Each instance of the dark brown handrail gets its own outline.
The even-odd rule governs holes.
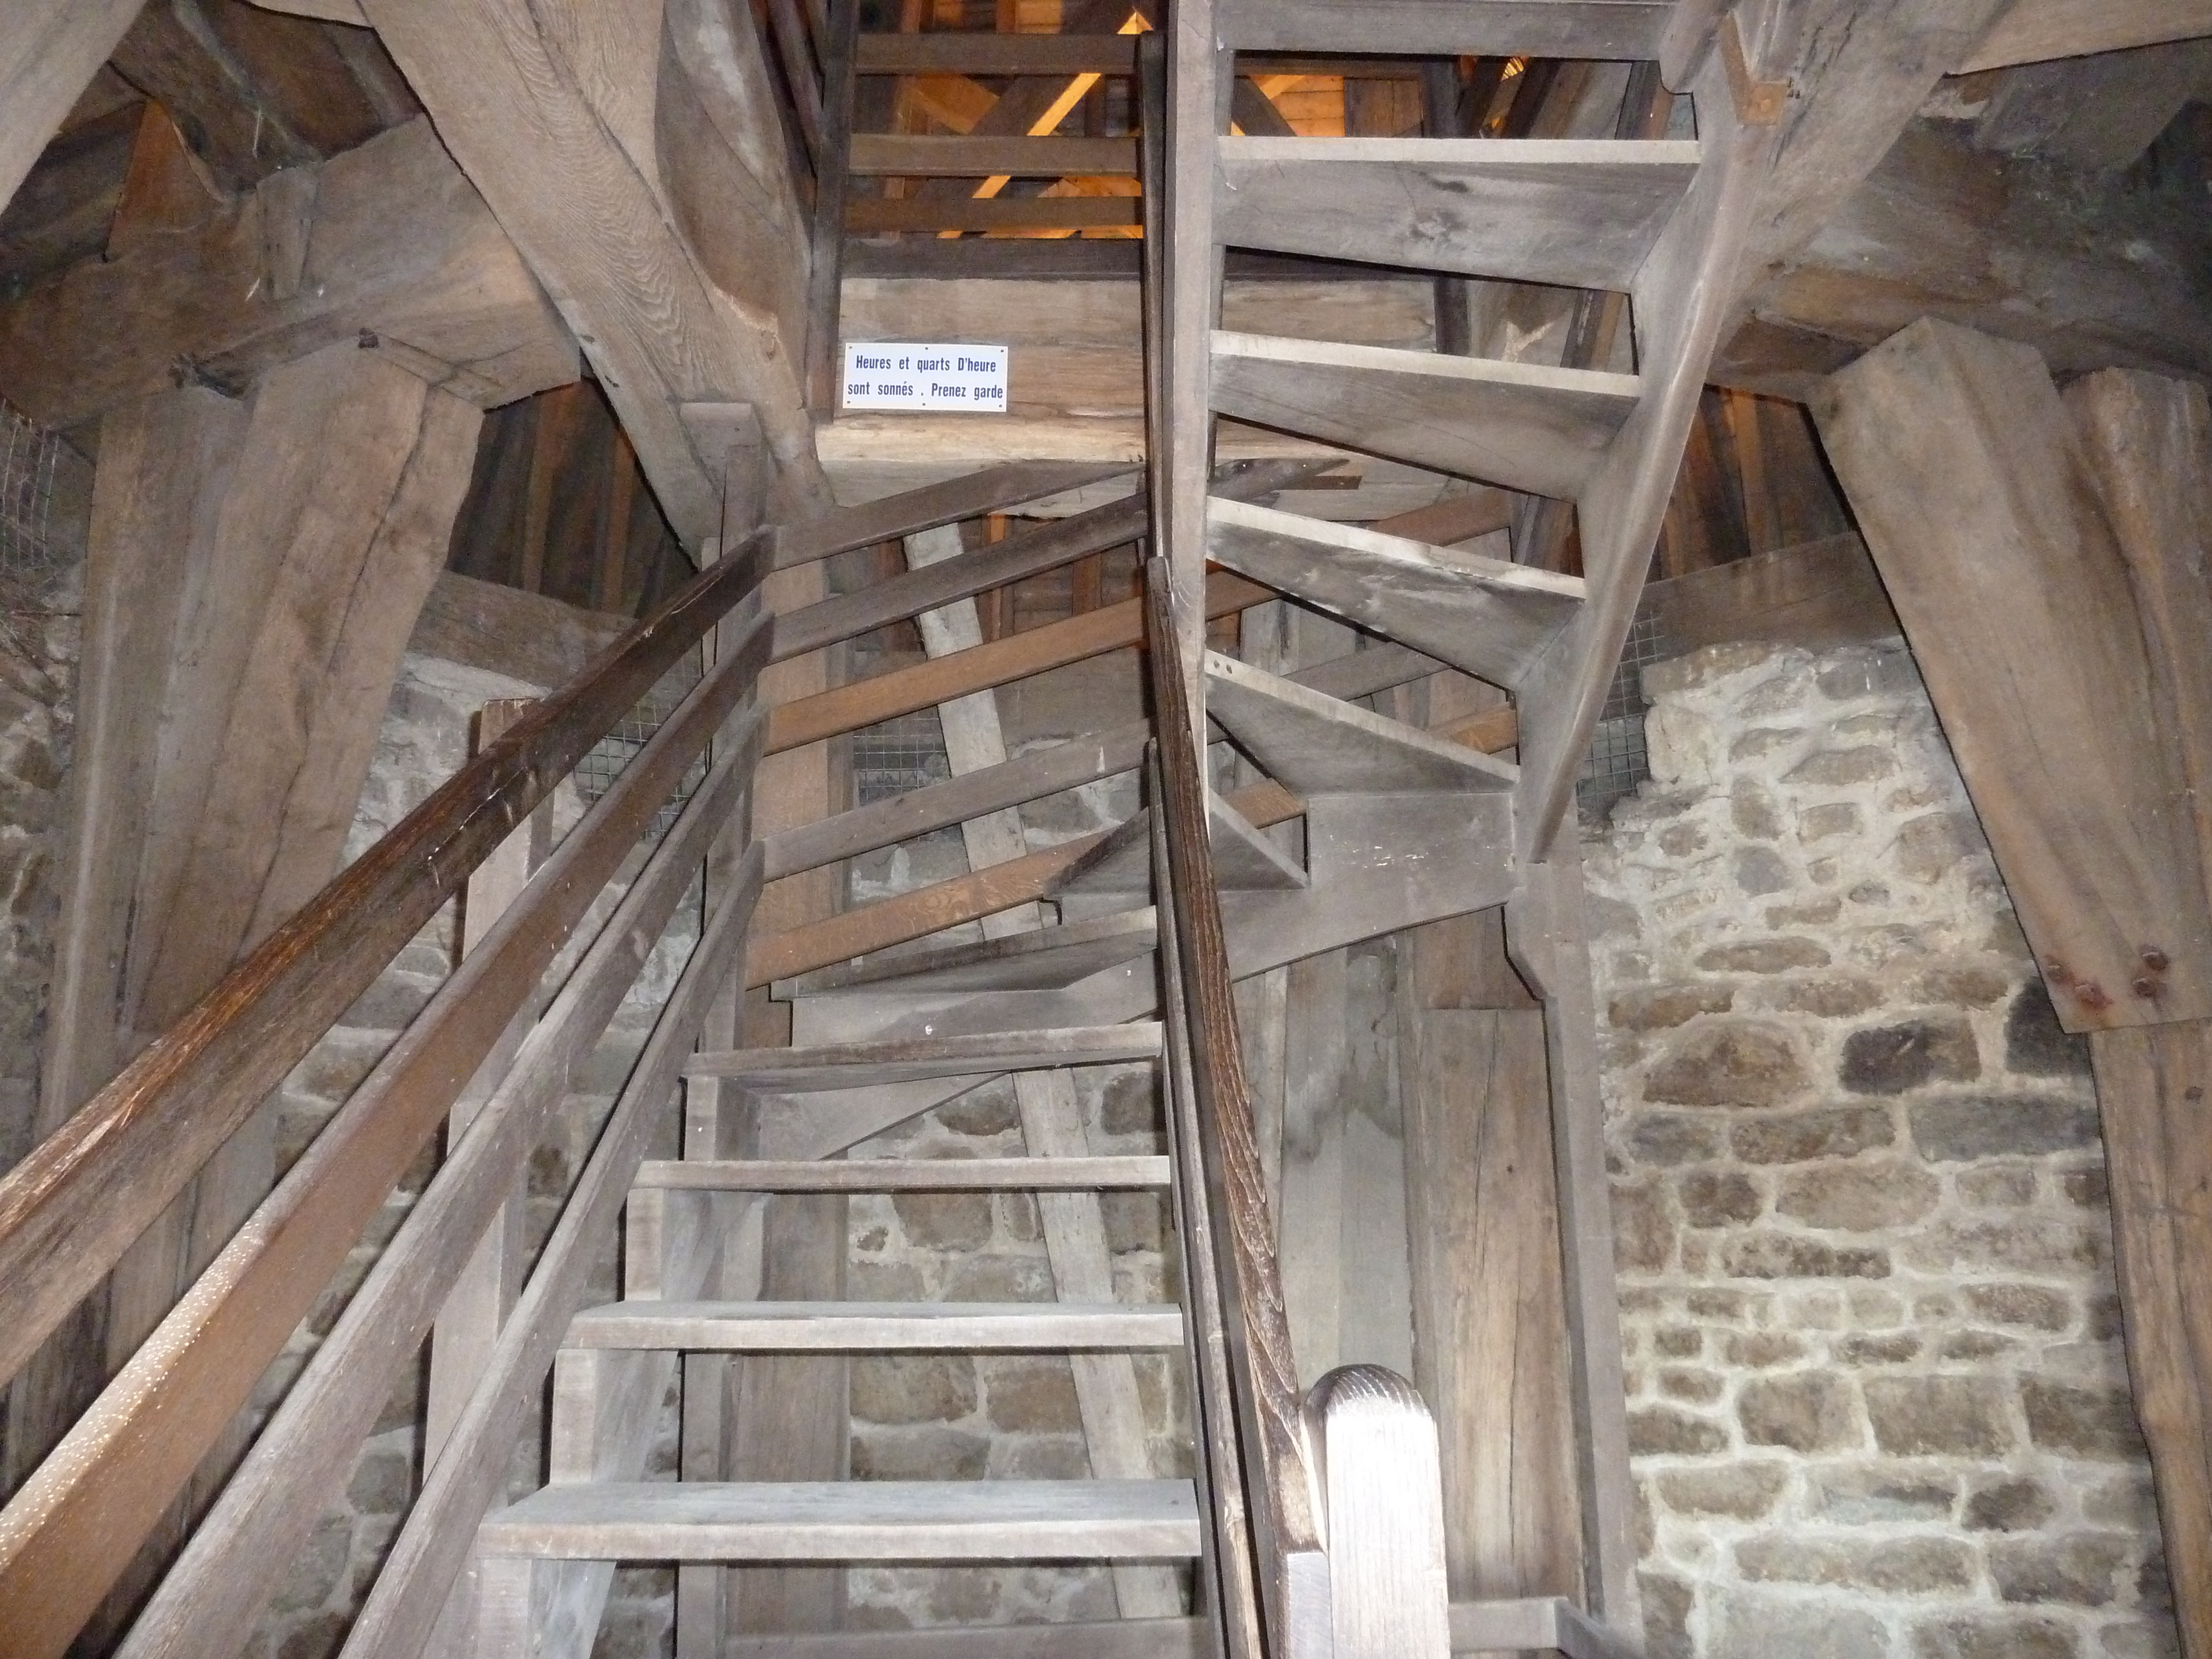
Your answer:
[[[1286,1654],[1293,1611],[1290,1586],[1292,1557],[1317,1556],[1321,1547],[1301,1428],[1301,1405],[1251,1096],[1237,1034],[1227,951],[1210,850],[1206,795],[1178,654],[1165,559],[1154,557],[1146,565],[1147,671],[1158,750],[1167,868],[1155,873],[1172,907],[1198,1115],[1200,1162],[1218,1243],[1225,1340],[1237,1388],[1238,1433],[1246,1452],[1245,1473],[1272,1652]]]

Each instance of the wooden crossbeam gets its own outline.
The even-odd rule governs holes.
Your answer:
[[[1044,197],[1027,198],[966,198],[952,199],[861,198],[848,204],[845,225],[849,232],[933,233],[951,230],[979,232],[1012,229],[1074,229],[1104,227],[1130,227],[1140,224],[1139,203],[1135,197]]]
[[[875,33],[860,36],[856,54],[857,72],[863,75],[921,75],[960,74],[974,76],[1070,76],[1085,74],[1126,76],[1134,72],[1135,36],[1119,34],[1020,33],[942,32],[926,33]]]
[[[855,176],[944,177],[1020,177],[1136,176],[1136,140],[1129,138],[1019,137],[856,134],[852,140],[852,172]]]

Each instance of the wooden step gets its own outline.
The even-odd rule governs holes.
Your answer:
[[[1700,153],[1694,141],[1259,137],[1220,138],[1215,234],[1229,245],[1371,264],[1625,292],[1687,189]]]
[[[1161,1052],[1161,1027],[1154,1021],[1119,1024],[899,1039],[802,1048],[756,1048],[701,1053],[686,1064],[686,1075],[729,1079],[743,1087],[774,1093],[811,1092],[972,1075],[1152,1060]]]
[[[793,1562],[1173,1559],[1197,1555],[1201,1538],[1194,1488],[1188,1480],[1073,1480],[780,1483],[638,1482],[550,1486],[489,1515],[477,1534],[477,1548],[484,1556],[583,1560]]]
[[[1436,58],[1476,57],[1656,61],[1674,0],[1217,0],[1213,27],[1220,43],[1237,51],[1324,54],[1348,53]]]
[[[1209,793],[1211,843],[1217,885],[1220,890],[1290,891],[1308,885],[1305,872],[1224,799]],[[1149,811],[1139,811],[1073,866],[1056,885],[1054,894],[1091,895],[1150,892],[1152,886],[1152,847]]]
[[[1212,343],[1212,406],[1237,418],[1512,489],[1565,499],[1579,497],[1638,399],[1640,383],[1628,375],[1335,342],[1316,342],[1216,330]]]
[[[774,994],[781,1000],[866,987],[904,992],[1061,988],[1152,951],[1158,937],[1155,912],[1147,908],[1005,937],[919,951],[908,948],[874,953],[776,983]]]
[[[1579,579],[1290,513],[1216,498],[1208,503],[1209,555],[1223,565],[1498,685],[1517,687],[1583,603],[1583,586]]]
[[[1518,777],[1516,767],[1211,651],[1206,656],[1208,713],[1265,771],[1301,797],[1352,793],[1407,793],[1510,791]]]
[[[1176,1304],[1025,1303],[683,1302],[632,1299],[586,1309],[569,1325],[565,1346],[580,1348],[739,1352],[1081,1352],[1176,1348],[1183,1341],[1182,1310]]]
[[[640,1188],[759,1193],[1015,1190],[1050,1191],[1164,1188],[1171,1182],[1170,1161],[1164,1156],[1131,1155],[1089,1157],[894,1159],[769,1160],[675,1159],[646,1161],[632,1183]]]

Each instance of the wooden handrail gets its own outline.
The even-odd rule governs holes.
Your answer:
[[[733,557],[709,567],[446,783],[242,960],[208,994],[0,1181],[0,1376],[13,1376],[75,1304],[98,1285],[119,1256],[484,859],[714,623],[757,586],[773,554],[765,534]]]
[[[1237,1387],[1237,1433],[1247,1452],[1246,1480],[1272,1652],[1291,1654],[1291,1632],[1303,1612],[1297,1558],[1317,1559],[1321,1547],[1300,1425],[1301,1405],[1251,1096],[1237,1035],[1228,956],[1210,850],[1206,796],[1178,653],[1165,559],[1155,557],[1146,564],[1147,668],[1158,748],[1166,869],[1154,872],[1165,907],[1172,910],[1198,1115],[1200,1160],[1218,1249],[1224,1331]]]
[[[1438,1437],[1433,1416],[1414,1385],[1384,1367],[1358,1364],[1337,1369],[1318,1381],[1308,1396],[1304,1419],[1317,1501],[1323,1510],[1330,1589],[1330,1650],[1334,1659],[1447,1659],[1452,1650]]]

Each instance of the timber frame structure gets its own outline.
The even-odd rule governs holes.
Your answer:
[[[2212,1067],[2211,315],[2197,230],[2048,181],[2130,166],[2212,82],[2203,0],[15,0],[0,19],[0,398],[96,455],[59,923],[32,1150],[0,1178],[0,1377],[11,1379],[0,1542],[0,1654],[230,1657],[427,1342],[421,1484],[343,1640],[346,1656],[588,1654],[619,1564],[674,1562],[677,1656],[1032,1654],[1362,1659],[1521,1650],[1614,1659],[1644,1651],[1576,803],[1626,643],[1726,518],[1749,552],[1817,543],[1831,609],[1873,606],[1911,637],[2067,1028],[2094,1033],[2136,1382],[2189,1659],[2212,1659],[2212,1156],[2198,1107]],[[1300,964],[1382,933],[1410,939],[1405,1375],[1300,1352],[1304,1275],[1332,1250],[1286,1196],[1285,1032]],[[1069,1353],[1091,1479],[846,1480],[848,1356]],[[867,1303],[842,1294],[850,1194],[1034,1192],[1055,1301]],[[840,1631],[838,1571],[855,1563],[1108,1562],[1118,1620],[952,1635]],[[483,709],[475,757],[350,863],[345,839],[403,652],[427,640],[555,690]],[[452,969],[310,1143],[283,1159],[264,1101],[401,952],[458,909]],[[674,920],[688,951],[547,1237],[525,1243],[523,1183],[536,1146]],[[1004,416],[844,413],[840,346],[879,337],[1012,341]],[[1011,1076],[1027,1157],[958,1161],[843,1157],[862,1142]],[[1111,659],[1127,705],[1065,743],[1014,752],[993,693],[1060,667]],[[1076,1068],[1150,1065],[1165,1105],[1158,1154],[1104,1157],[1087,1142]],[[951,775],[858,801],[837,759],[851,735],[934,710]],[[1164,1193],[1178,1268],[1164,1301],[1118,1293],[1101,1197]],[[2025,161],[1907,128],[1939,88],[2003,70]],[[845,862],[957,827],[968,873],[848,907]],[[1020,807],[1133,776],[1134,814],[1075,840],[1033,843]],[[556,839],[555,791],[641,704],[653,729]],[[1189,1415],[1187,1462],[1158,1455],[1133,1356],[1172,1355]],[[420,1188],[364,1278],[325,1297],[397,1182]],[[321,1339],[277,1398],[257,1392],[298,1325]],[[666,1398],[678,1400],[679,1480],[648,1478]],[[855,642],[892,638],[892,666],[849,674]],[[619,1238],[620,1295],[594,1301],[592,1270]],[[543,1431],[535,1490],[506,1486]]]

